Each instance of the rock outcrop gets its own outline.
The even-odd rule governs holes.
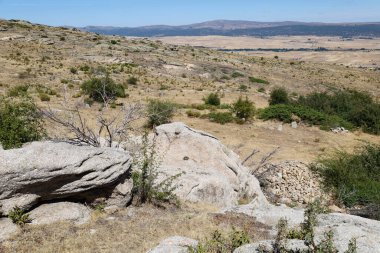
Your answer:
[[[248,169],[242,166],[238,155],[224,146],[218,139],[206,133],[192,129],[182,123],[172,123],[157,127],[156,132],[156,138],[158,151],[163,160],[159,169],[161,178],[165,178],[183,173],[176,181],[178,187],[175,192],[180,199],[192,202],[201,202],[212,203],[224,207],[230,207],[238,204],[239,199],[244,198],[253,199],[265,205],[267,202],[260,188],[258,180],[250,174]]]
[[[16,206],[26,209],[30,208],[41,202],[51,201],[59,199],[91,200],[100,197],[108,197],[112,195],[118,196],[123,195],[126,199],[131,198],[129,190],[132,187],[117,187],[119,183],[126,184],[131,168],[131,158],[128,153],[106,148],[96,148],[84,146],[76,146],[66,143],[44,142],[36,142],[19,149],[7,150],[0,150],[0,210],[3,214],[7,214],[10,210]],[[127,202],[124,198],[122,202]]]
[[[32,221],[31,222],[32,225],[39,225],[50,224],[58,222],[72,222],[78,225],[83,224],[90,220],[91,212],[89,208],[81,204],[76,203],[64,202],[57,202],[59,203],[44,204],[32,210],[29,214]]]
[[[17,233],[21,230],[17,225],[13,224],[11,220],[7,218],[1,218],[0,221],[0,242],[4,241],[8,239],[12,236]]]
[[[197,241],[189,238],[177,236],[175,236],[166,239],[160,243],[157,247],[148,251],[147,253],[188,253],[189,251],[189,247],[195,247],[199,244],[198,243]]]

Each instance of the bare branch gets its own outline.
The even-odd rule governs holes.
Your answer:
[[[258,149],[254,149],[249,156],[248,156],[243,160],[242,165],[243,165],[256,154],[260,152]]]

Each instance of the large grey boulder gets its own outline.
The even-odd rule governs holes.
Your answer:
[[[1,218],[0,221],[0,242],[4,241],[8,239],[12,236],[22,230],[9,219],[7,218]]]
[[[153,249],[150,250],[146,253],[187,253],[189,252],[189,248],[194,248],[198,245],[198,241],[189,238],[177,236],[175,236],[166,239],[159,244],[158,246]]]
[[[32,210],[29,214],[31,219],[32,219],[31,224],[34,225],[39,225],[50,224],[60,222],[72,222],[76,224],[76,225],[80,225],[85,223],[89,221],[91,217],[91,212],[89,208],[83,205],[78,203],[64,202],[57,202],[59,203],[44,204]]]
[[[175,192],[179,198],[186,201],[212,203],[221,207],[230,207],[238,204],[238,200],[242,198],[247,198],[256,199],[259,203],[266,204],[267,201],[262,192],[258,181],[249,171],[246,167],[242,166],[238,155],[226,147],[216,138],[211,135],[204,132],[192,129],[182,123],[173,123],[160,126],[156,128],[156,139],[158,152],[163,159],[159,170],[161,178],[165,178],[183,173],[176,181],[178,187]]]
[[[115,188],[120,183],[126,184],[131,168],[131,158],[128,153],[108,148],[97,148],[85,146],[76,146],[66,143],[44,142],[34,142],[20,149],[6,150],[0,150],[0,211],[6,214],[15,206],[22,208],[29,209],[38,203],[59,199],[91,200],[101,196],[108,197],[112,195],[120,196],[124,194],[126,198],[130,198],[130,192],[124,192],[129,187],[120,187],[123,191],[114,192]]]

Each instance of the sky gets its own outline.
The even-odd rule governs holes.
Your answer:
[[[131,27],[162,24],[171,25],[181,25],[220,19],[260,21],[296,21],[319,22],[380,22],[380,0],[0,0],[0,19],[21,19],[36,23],[57,26],[65,25],[81,27],[89,25],[106,26],[126,26]]]

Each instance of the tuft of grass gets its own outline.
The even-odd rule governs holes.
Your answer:
[[[29,87],[28,85],[17,85],[17,86],[10,88],[7,93],[8,97],[16,97],[27,96]]]
[[[270,83],[266,80],[258,78],[251,76],[250,78],[249,76],[249,81],[253,83],[265,84],[269,84]]]
[[[26,224],[31,222],[33,220],[28,216],[30,215],[24,212],[26,211],[22,209],[17,206],[16,206],[9,212],[8,216],[12,221],[15,225],[16,224],[20,226],[24,226]]]
[[[223,125],[227,123],[233,122],[234,121],[234,117],[231,112],[212,112],[208,114],[208,117],[210,121],[218,123]]]

